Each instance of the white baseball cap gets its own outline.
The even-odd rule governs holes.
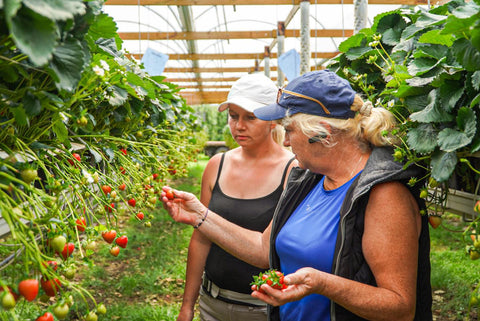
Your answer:
[[[219,113],[225,110],[229,107],[229,104],[234,104],[250,112],[254,112],[258,108],[275,103],[277,98],[278,88],[272,80],[266,76],[260,73],[254,73],[243,76],[236,81],[231,88],[228,95],[227,100],[219,105],[218,109]]]

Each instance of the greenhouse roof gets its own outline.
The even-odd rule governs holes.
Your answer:
[[[190,0],[107,0],[103,11],[112,16],[117,24],[119,35],[123,39],[125,51],[143,62],[150,74],[161,74],[167,77],[166,81],[177,84],[183,88],[181,92],[189,104],[216,104],[224,100],[232,83],[242,75],[256,71],[265,73],[265,67],[274,81],[278,81],[277,29],[279,22],[285,25],[285,36],[283,44],[283,53],[293,53],[292,59],[298,58],[301,48],[300,31],[302,27],[300,0]],[[350,0],[310,0],[308,5],[310,38],[310,69],[324,68],[325,62],[337,54],[339,44],[354,33],[354,16],[359,4]],[[426,9],[431,5],[429,0],[372,0],[366,5],[362,5],[361,9],[367,9],[366,27],[370,27],[375,16],[380,13],[396,9],[402,6],[418,6]],[[265,53],[270,54],[270,59],[265,59]]]

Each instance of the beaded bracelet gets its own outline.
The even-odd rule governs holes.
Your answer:
[[[209,209],[207,208],[205,212],[204,216],[201,220],[197,225],[193,226],[195,229],[199,228],[206,219],[208,215]]]

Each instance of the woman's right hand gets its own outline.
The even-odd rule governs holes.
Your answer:
[[[177,222],[183,223],[195,226],[200,222],[205,212],[206,208],[193,194],[176,190],[173,190],[173,199],[171,198],[171,194],[172,189],[168,186],[164,186],[161,193],[161,197],[164,207],[168,212],[171,217]]]
[[[191,308],[184,308],[182,305],[182,309],[181,307],[180,312],[177,318],[177,321],[192,321],[194,316],[194,310]]]

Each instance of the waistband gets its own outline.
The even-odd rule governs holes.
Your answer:
[[[207,277],[204,272],[202,282],[202,288],[205,293],[212,297],[227,303],[255,307],[266,307],[266,303],[258,299],[252,297],[248,294],[238,292],[224,289],[220,288]]]

